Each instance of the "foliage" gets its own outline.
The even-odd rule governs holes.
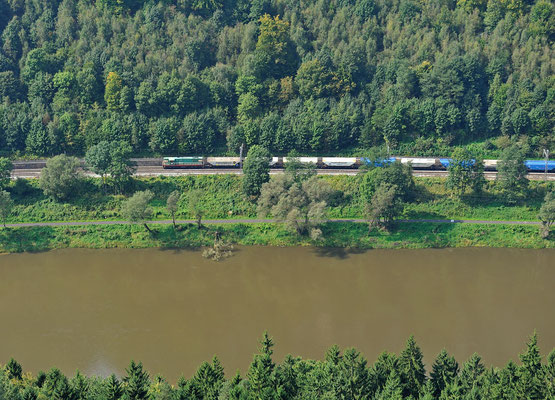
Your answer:
[[[49,159],[46,164],[46,167],[42,169],[40,177],[40,186],[45,195],[49,196],[59,201],[66,199],[75,194],[75,190],[81,179],[81,174],[79,170],[80,163],[77,158],[64,155],[60,155]]]
[[[202,217],[206,214],[206,209],[202,203],[202,199],[203,195],[202,191],[198,189],[194,189],[187,193],[189,211],[197,222],[197,227],[200,229],[202,226]]]
[[[555,221],[555,190],[550,190],[546,195],[543,203],[540,209],[538,217],[542,223],[542,236],[548,238],[551,226]]]
[[[415,184],[412,175],[412,170],[410,166],[399,162],[395,162],[381,167],[372,168],[369,172],[363,174],[360,183],[360,191],[362,201],[367,203],[372,201],[373,196],[378,187],[383,186],[394,187],[396,196],[403,200],[410,200],[414,193]]]
[[[0,190],[0,216],[2,219],[4,226],[6,226],[6,221],[10,214],[11,214],[14,204],[13,200],[11,198],[10,193],[4,190]]]
[[[547,399],[553,395],[552,381],[555,364],[555,351],[550,352],[544,364],[537,343],[537,334],[533,334],[527,343],[525,351],[520,355],[521,365],[511,362],[502,368],[494,367],[486,370],[477,353],[470,357],[459,371],[457,362],[444,351],[436,358],[430,380],[423,374],[422,355],[413,339],[409,339],[406,349],[399,355],[383,353],[373,365],[369,365],[364,357],[354,348],[340,349],[337,345],[331,346],[322,360],[310,360],[288,355],[280,364],[273,360],[273,340],[265,331],[258,350],[244,377],[238,373],[230,378],[226,378],[223,367],[216,356],[211,362],[203,362],[191,379],[181,378],[176,386],[170,385],[161,376],[151,380],[141,363],[131,362],[121,383],[113,374],[107,378],[82,376],[79,372],[69,380],[60,370],[54,368],[35,377],[22,373],[21,365],[12,359],[0,372],[0,393],[7,398],[62,398],[66,399],[93,398],[142,400],[147,399],[275,399],[279,398],[302,399],[374,399],[379,400],[471,398],[483,398],[494,399],[497,393],[507,398]],[[412,391],[413,377],[417,377],[419,389]],[[406,375],[411,368],[417,375]]]
[[[288,155],[284,166],[284,170],[287,175],[291,177],[291,179],[297,183],[301,183],[306,180],[307,180],[316,175],[316,165],[312,163],[301,162],[296,151],[291,151]]]
[[[172,218],[173,224],[175,229],[176,222],[175,221],[175,215],[179,208],[178,203],[181,197],[181,193],[179,191],[175,190],[168,196],[166,204],[166,207]]]
[[[278,220],[284,222],[290,230],[300,235],[309,233],[312,238],[318,238],[322,232],[317,228],[325,219],[327,204],[333,192],[330,186],[315,176],[301,182],[296,182],[293,176],[287,173],[275,177],[268,182],[263,184],[261,194],[257,205],[257,209],[260,216],[271,215]]]
[[[522,198],[525,195],[528,188],[528,181],[526,177],[527,173],[527,169],[524,163],[525,161],[525,153],[521,147],[515,144],[509,147],[503,151],[501,159],[498,164],[498,177],[501,187],[509,202],[515,202]]]
[[[465,149],[459,148],[454,150],[450,162],[448,169],[449,174],[446,183],[447,188],[451,190],[455,196],[461,197],[466,192],[467,188],[472,187],[475,193],[480,193],[485,183],[485,179],[483,174],[484,170],[483,162],[473,157],[469,151]]]
[[[555,11],[550,0],[460,0],[441,5],[411,0],[392,2],[381,0],[341,0],[296,2],[269,0],[245,1],[204,0],[154,1],[132,0],[100,0],[93,2],[30,0],[0,1],[0,148],[4,154],[50,155],[63,153],[81,155],[102,140],[126,142],[135,152],[174,153],[208,155],[229,148],[236,154],[239,132],[248,146],[259,144],[280,156],[294,149],[304,153],[348,153],[354,149],[389,145],[392,152],[416,155],[450,154],[454,145],[480,148],[485,154],[498,153],[497,138],[504,137],[529,144],[529,156],[540,156],[542,148],[554,147],[552,102],[554,81],[552,67]]]
[[[260,193],[263,184],[270,179],[269,170],[270,155],[267,149],[257,145],[255,145],[250,148],[243,166],[243,192],[248,196],[257,198]]]
[[[12,168],[13,170],[13,165],[9,159],[8,158],[0,157],[0,189],[5,188],[10,181],[11,174]]]
[[[122,216],[128,221],[134,223],[142,223],[149,232],[151,231],[146,222],[152,215],[152,209],[149,205],[149,202],[153,199],[154,195],[151,191],[147,190],[144,191],[136,192],[122,205],[121,212]]]
[[[371,202],[366,204],[365,209],[365,214],[369,222],[370,231],[373,227],[381,225],[388,228],[396,217],[398,217],[402,211],[402,206],[398,194],[398,188],[394,185],[390,185],[386,183],[381,183],[376,189],[372,197]]]

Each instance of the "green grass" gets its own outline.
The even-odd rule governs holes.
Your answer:
[[[236,224],[217,226],[211,225],[199,230],[193,225],[184,225],[176,232],[171,225],[156,225],[156,235],[149,234],[142,226],[132,225],[14,228],[0,230],[0,252],[39,251],[55,248],[78,247],[89,248],[198,247],[210,245],[217,229],[227,241],[244,245],[266,245],[281,246],[314,245],[323,247],[363,248],[411,248],[476,246],[541,248],[554,246],[553,240],[541,240],[537,226],[440,224],[417,223],[399,225],[390,232],[369,232],[366,224],[346,223],[328,223],[323,226],[324,239],[318,242],[291,234],[280,224]],[[520,204],[507,205],[495,182],[489,182],[481,196],[468,195],[460,199],[450,198],[442,179],[419,178],[413,201],[405,205],[403,218],[420,219],[536,220],[538,211],[548,186],[543,182],[531,182],[530,194]],[[156,195],[151,204],[154,212],[153,219],[171,219],[165,208],[166,197],[175,189],[185,194],[176,218],[181,219],[193,218],[188,210],[186,195],[191,189],[201,189],[205,194],[201,202],[206,212],[203,219],[256,218],[256,207],[244,197],[241,191],[241,177],[234,175],[211,175],[205,176],[160,177],[134,180],[128,191],[151,189]],[[45,197],[39,189],[37,180],[30,180],[28,186],[12,192],[17,206],[8,222],[32,222],[121,220],[120,207],[126,196],[103,193],[100,180],[88,179],[82,184],[77,196],[64,203],[58,203]],[[358,200],[359,176],[324,176],[325,180],[342,195],[335,198],[329,212],[329,218],[361,218],[362,206]]]
[[[510,220],[537,220],[537,215],[548,185],[543,182],[531,182],[530,194],[519,204],[507,205],[495,182],[488,182],[483,194],[476,196],[468,194],[461,199],[451,197],[445,188],[443,179],[431,178],[417,178],[414,199],[405,206],[402,218],[413,219],[431,218],[442,219]],[[256,206],[245,198],[241,190],[241,176],[233,175],[209,175],[203,176],[163,177],[135,179],[127,192],[149,189],[155,193],[155,199],[151,202],[154,220],[171,219],[165,205],[167,197],[173,190],[178,190],[185,195],[180,203],[177,218],[190,219],[193,215],[189,212],[186,195],[192,189],[200,189],[204,194],[202,201],[205,219],[223,219],[256,218]],[[12,214],[8,219],[9,223],[114,220],[121,220],[120,207],[126,196],[103,193],[100,180],[90,178],[82,184],[77,196],[62,203],[54,201],[44,196],[38,187],[38,180],[29,180],[28,186],[19,194],[12,194],[16,204]],[[358,198],[359,176],[322,176],[340,194],[333,201],[328,214],[329,218],[360,218],[363,214],[363,208]]]
[[[302,246],[316,246],[323,249],[330,248],[370,249],[377,248],[434,248],[478,246],[487,247],[555,248],[555,241],[541,239],[537,227],[531,226],[499,225],[475,225],[419,223],[400,224],[393,232],[373,231],[369,233],[367,224],[344,222],[340,223],[328,223],[323,226],[324,239],[316,242],[308,238],[290,234],[281,224],[252,224],[210,225],[199,230],[194,224],[181,225],[175,231],[171,225],[153,225],[154,234],[150,234],[141,225],[119,225],[99,226],[10,228],[0,230],[0,252],[36,252],[59,248],[196,248],[212,245],[216,230],[226,241],[241,245]]]

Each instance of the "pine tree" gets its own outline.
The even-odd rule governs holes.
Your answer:
[[[432,385],[434,390],[433,394],[437,397],[447,385],[454,381],[457,376],[459,368],[458,364],[452,356],[449,356],[444,348],[439,354],[434,362],[432,367],[431,378]]]
[[[142,400],[147,399],[148,390],[150,385],[149,376],[147,372],[143,370],[143,366],[142,363],[136,363],[132,360],[129,366],[126,370],[127,376],[123,379],[126,398],[130,400]]]
[[[13,358],[11,358],[5,367],[7,374],[10,379],[14,379],[21,380],[22,378],[22,366]]]
[[[544,399],[547,389],[543,375],[543,369],[541,363],[541,357],[537,342],[537,335],[535,331],[527,344],[526,352],[520,355],[520,359],[523,365],[519,368],[517,387],[517,393],[520,397],[532,400]]]
[[[402,395],[403,390],[399,376],[393,371],[392,371],[387,379],[384,387],[377,397],[377,400],[403,400],[403,393]]]
[[[249,392],[251,398],[258,399],[272,399],[276,397],[275,389],[274,364],[271,357],[273,353],[272,348],[274,344],[267,332],[264,332],[263,338],[261,342],[260,353],[254,356],[253,362],[252,362],[247,375],[249,380]]]
[[[481,383],[481,380],[485,371],[485,367],[481,361],[481,357],[475,352],[464,365],[460,375],[460,381],[463,388],[466,392],[470,392],[474,388],[479,387]]]
[[[105,392],[106,400],[119,400],[123,396],[124,392],[122,385],[119,381],[115,374],[111,374],[105,381]]]
[[[416,343],[414,336],[410,336],[407,342],[406,347],[402,352],[399,358],[399,367],[401,374],[401,380],[403,388],[403,397],[413,396],[413,398],[418,398],[420,391],[421,391],[426,380],[426,376],[423,361],[422,362],[423,356],[421,350]]]

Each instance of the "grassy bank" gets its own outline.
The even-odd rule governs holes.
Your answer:
[[[418,223],[400,224],[391,232],[376,231],[369,233],[366,224],[346,223],[328,223],[323,227],[324,238],[318,242],[291,234],[280,224],[239,224],[212,226],[199,230],[193,225],[183,225],[177,231],[167,225],[155,226],[156,234],[148,234],[142,226],[129,225],[59,227],[11,228],[0,230],[0,252],[38,251],[55,248],[78,247],[90,248],[199,247],[210,245],[213,241],[215,232],[219,231],[225,240],[242,245],[271,245],[280,246],[313,245],[327,247],[376,248],[413,248],[481,246],[542,248],[555,246],[555,241],[541,239],[536,226],[475,225]],[[203,193],[202,204],[205,219],[256,218],[256,206],[246,199],[241,190],[241,177],[234,175],[209,175],[134,179],[127,195],[115,195],[104,192],[100,179],[88,179],[84,181],[75,197],[64,203],[58,203],[44,196],[36,180],[20,181],[11,190],[16,205],[8,223],[29,222],[121,220],[120,206],[133,191],[149,189],[156,194],[151,204],[154,211],[153,220],[172,219],[166,209],[166,197],[175,189],[185,194],[179,204],[178,219],[193,218],[188,209],[187,195],[191,189],[201,189]],[[529,196],[520,204],[507,206],[495,182],[488,182],[485,191],[479,196],[469,195],[461,199],[452,198],[446,190],[443,179],[416,178],[416,189],[412,201],[406,204],[402,219],[417,219],[537,220],[537,214],[548,185],[543,182],[532,182]],[[329,218],[360,218],[363,214],[358,192],[360,178],[356,176],[323,176],[338,193],[328,213]]]
[[[442,219],[513,220],[537,220],[537,214],[545,193],[547,185],[543,182],[531,182],[530,194],[522,203],[515,205],[507,205],[495,182],[488,182],[484,192],[479,196],[469,195],[459,199],[452,198],[446,190],[443,179],[415,178],[417,185],[413,200],[406,204],[402,218],[409,219],[431,218]],[[211,175],[205,176],[162,177],[134,179],[128,193],[138,190],[150,189],[156,195],[151,204],[154,211],[153,219],[170,219],[165,205],[168,195],[176,189],[185,195],[180,203],[177,218],[188,219],[192,217],[188,209],[187,193],[192,189],[200,189],[204,194],[202,201],[205,218],[214,219],[256,218],[256,206],[246,199],[241,190],[241,176],[231,175]],[[38,180],[19,181],[17,188],[11,188],[12,196],[16,204],[12,214],[8,219],[9,223],[29,222],[80,221],[103,220],[118,220],[122,219],[119,209],[127,196],[104,193],[100,179],[91,178],[84,181],[75,197],[63,203],[56,202],[46,197],[38,187]],[[325,176],[321,178],[327,181],[342,194],[334,200],[328,214],[329,218],[360,218],[362,214],[362,205],[359,200],[358,188],[360,178],[356,176]]]
[[[302,246],[338,247],[366,249],[381,248],[436,248],[477,246],[486,247],[555,248],[555,241],[541,239],[536,226],[412,223],[400,224],[393,232],[369,231],[366,224],[358,223],[326,223],[323,228],[324,239],[316,242],[306,237],[293,236],[280,224],[248,224],[214,225],[206,226],[199,230],[195,225],[190,224],[179,226],[175,231],[171,225],[153,225],[154,234],[148,233],[142,226],[136,225],[87,226],[79,227],[54,227],[8,228],[0,231],[0,252],[40,251],[59,248],[175,248],[179,247],[194,248],[211,245],[217,230],[224,240],[241,245]]]

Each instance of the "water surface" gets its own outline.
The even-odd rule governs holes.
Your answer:
[[[555,250],[487,249],[421,250],[377,250],[358,253],[304,248],[240,248],[232,258],[220,263],[204,260],[197,251],[153,250],[64,250],[33,254],[0,255],[0,364],[13,356],[28,370],[35,372],[57,366],[70,375],[77,369],[88,374],[121,373],[131,358],[142,361],[151,373],[160,373],[173,381],[182,374],[192,375],[201,362],[217,353],[229,376],[237,369],[246,371],[263,330],[268,330],[276,342],[275,357],[280,362],[286,353],[320,359],[331,344],[358,347],[372,364],[382,350],[400,352],[409,334],[414,334],[424,353],[428,365],[444,346],[461,363],[475,351],[481,354],[487,364],[502,365],[522,351],[528,335],[537,329],[543,355],[555,346],[555,290]]]

